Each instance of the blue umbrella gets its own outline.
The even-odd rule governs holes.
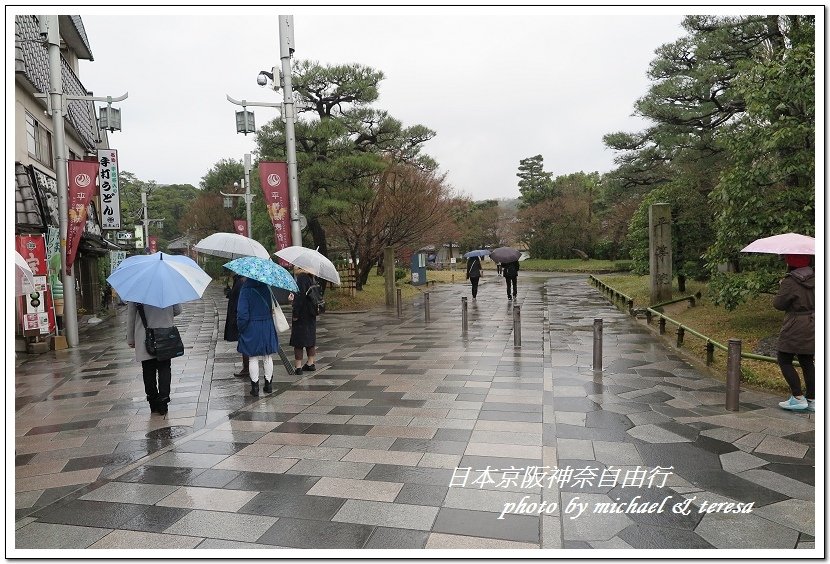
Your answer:
[[[125,259],[107,280],[123,300],[150,305],[162,308],[176,304],[200,299],[212,278],[206,273],[190,258],[178,255],[171,255],[159,252],[149,255],[138,255]]]
[[[278,265],[270,259],[252,256],[246,256],[234,260],[224,264],[224,267],[245,277],[253,279],[271,286],[295,292],[299,291],[298,285],[291,274],[284,268]]]
[[[464,254],[462,258],[481,257],[487,256],[490,254],[490,250],[478,249],[480,250],[476,250],[470,251]]]

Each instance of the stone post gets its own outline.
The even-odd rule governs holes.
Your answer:
[[[384,266],[385,288],[385,298],[387,307],[395,305],[395,252],[393,247],[384,247]]]
[[[671,300],[672,294],[671,215],[670,205],[665,203],[650,204],[649,211],[649,249],[650,271],[650,303],[654,304]]]

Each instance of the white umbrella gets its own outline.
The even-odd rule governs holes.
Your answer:
[[[339,275],[333,263],[327,258],[316,250],[307,248],[300,246],[290,246],[273,253],[280,258],[321,278],[337,285],[341,284]]]
[[[255,240],[236,233],[231,233],[219,232],[204,238],[195,245],[195,250],[201,253],[232,259],[247,256],[254,256],[270,259],[270,255],[263,245]]]
[[[750,252],[776,254],[811,255],[815,255],[815,239],[809,236],[793,233],[787,233],[759,239],[754,241],[740,251],[743,252]]]
[[[25,295],[34,290],[34,276],[33,272],[24,258],[19,252],[15,251],[15,288],[17,296]]]

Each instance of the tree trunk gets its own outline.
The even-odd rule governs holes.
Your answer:
[[[685,292],[686,290],[686,279],[685,275],[678,274],[678,288],[681,293]]]
[[[325,230],[317,218],[314,218],[308,221],[308,226],[310,229],[312,234],[314,245],[319,248],[317,250],[322,254],[328,257],[326,233]]]
[[[362,261],[359,267],[359,273],[357,279],[358,290],[362,290],[363,286],[367,283],[368,277],[371,270],[374,265],[375,261],[371,260]]]
[[[385,272],[384,256],[382,254],[377,263],[377,269],[376,274],[379,276],[384,276]]]

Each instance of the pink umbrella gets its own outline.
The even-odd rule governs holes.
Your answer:
[[[815,255],[815,238],[794,233],[787,233],[779,235],[758,239],[754,241],[740,251],[745,252],[767,253],[784,255],[788,254],[797,255]]]

